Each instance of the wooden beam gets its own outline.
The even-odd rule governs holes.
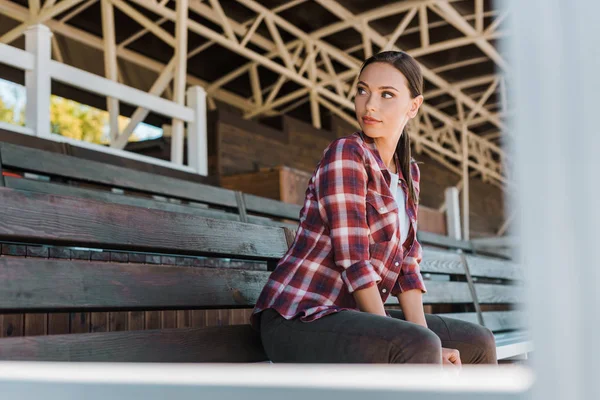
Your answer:
[[[219,0],[209,0],[212,7],[219,17],[221,25],[225,33],[229,39],[237,43],[237,38],[233,30],[228,18],[225,14],[222,8]]]
[[[263,105],[263,101],[261,87],[260,80],[258,72],[258,66],[255,64],[250,70],[250,78],[252,91],[255,105],[259,107]]]
[[[187,65],[188,25],[188,0],[178,0],[176,4],[176,16],[175,31],[176,42],[174,58],[175,59],[174,88],[174,101],[181,105],[185,104]],[[173,119],[172,124],[171,155],[171,161],[176,164],[183,165],[184,141],[184,122],[179,119]]]
[[[429,47],[429,32],[427,12],[427,4],[422,4],[419,9],[419,21],[420,31],[421,47]]]
[[[444,18],[467,36],[477,36],[478,34],[477,30],[470,25],[458,12],[451,4],[444,2],[437,2],[431,8],[439,14],[443,18]],[[478,47],[496,63],[502,70],[507,71],[509,70],[509,66],[499,53],[487,40],[480,38],[475,43]]]
[[[392,49],[396,42],[399,38],[405,31],[409,24],[417,13],[418,9],[419,8],[415,7],[410,9],[406,15],[405,15],[400,23],[388,39],[388,41],[383,48],[382,51],[387,51]]]
[[[482,0],[475,0],[475,30],[478,32],[483,32],[484,22],[484,1]]]
[[[121,0],[109,0],[125,14],[131,18],[156,36],[172,47],[176,47],[176,39],[172,35],[162,28],[156,23],[123,1]]]
[[[0,43],[10,43],[23,34],[28,27],[38,24],[44,23],[44,22],[53,18],[57,15],[62,13],[81,2],[83,0],[64,0],[51,8],[43,9],[36,15],[20,25],[6,33],[0,37]]]
[[[104,43],[104,59],[105,77],[115,82],[118,82],[118,75],[115,30],[115,25],[113,4],[111,0],[101,0],[101,6],[102,28]],[[115,142],[119,136],[119,117],[120,113],[119,100],[112,97],[107,97],[107,107],[109,115],[109,127],[110,143]]]

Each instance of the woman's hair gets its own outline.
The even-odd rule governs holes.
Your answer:
[[[420,67],[414,59],[406,53],[401,51],[384,51],[372,56],[366,60],[361,67],[359,74],[370,64],[378,62],[392,65],[404,75],[408,83],[408,88],[413,99],[423,93],[423,79]],[[395,152],[398,157],[403,175],[406,179],[409,190],[409,193],[415,204],[419,202],[414,189],[410,170],[411,154],[410,137],[405,126],[402,136],[399,141]]]

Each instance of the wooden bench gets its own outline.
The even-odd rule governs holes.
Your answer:
[[[106,203],[78,198],[4,188],[0,188],[0,237],[3,253],[0,257],[0,313],[11,313],[120,312],[129,311],[151,313],[160,310],[195,310],[219,308],[251,308],[274,266],[287,250],[295,234],[287,228],[264,226],[167,211]],[[247,324],[223,327],[137,330],[131,331],[21,337],[0,339],[0,359],[192,362],[214,361],[231,362],[252,362],[267,361],[258,336]],[[423,298],[430,303],[472,303],[468,284],[464,282],[428,280],[429,294]],[[425,273],[458,276],[465,274],[463,260],[451,251],[427,249],[422,269]],[[481,303],[500,301],[519,302],[518,289],[485,283],[476,283],[477,297]],[[473,277],[496,277],[506,265],[495,264],[486,258],[466,257]],[[514,313],[483,312],[483,320],[492,330],[501,331],[514,327]],[[50,254],[57,258],[66,250],[80,247],[91,248],[95,254],[89,261],[49,259]],[[240,260],[229,268],[225,262],[216,268],[202,262],[202,257],[217,257]],[[123,258],[123,254],[139,254],[154,257],[155,264],[143,265],[137,257]],[[43,250],[34,255],[12,250],[28,244]],[[452,316],[477,322],[477,313],[452,314]],[[506,269],[500,279],[513,278],[517,272]],[[256,269],[257,262],[267,263],[268,268]]]
[[[263,226],[153,209],[149,209],[4,188],[0,188],[0,239],[3,243],[0,259],[0,313],[47,313],[115,311],[190,310],[217,308],[252,307],[269,274],[267,270],[254,270],[253,266],[258,260],[273,265],[288,248],[284,228]],[[0,359],[9,360],[201,362],[205,361],[240,362],[266,361],[258,335],[247,325],[223,327],[137,330],[133,331],[20,337],[0,339]],[[18,256],[11,251],[14,247],[36,244],[56,257],[69,248],[82,247],[96,249],[95,261],[85,261]],[[203,266],[201,256],[245,259],[249,268],[214,268]],[[136,259],[119,257],[130,252],[146,253],[159,258],[156,265],[144,265]],[[161,262],[174,257],[178,260],[177,264]]]
[[[0,170],[4,169],[6,177],[0,176],[0,186],[44,193],[84,198],[117,204],[130,205],[154,209],[263,225],[296,227],[286,220],[298,221],[300,206],[204,184],[158,175],[117,166],[4,142],[0,142]],[[21,179],[31,177],[36,179]]]
[[[525,296],[524,289],[524,272],[522,267],[507,259],[491,255],[492,251],[486,250],[490,254],[480,254],[480,248],[471,241],[463,241],[422,231],[419,235],[420,242],[424,244],[421,270],[425,278],[429,293],[424,296],[424,304],[460,304],[465,312],[437,313],[483,325],[495,333],[498,359],[518,359],[527,358],[527,353],[533,352],[533,345],[527,331],[527,319],[523,309]],[[388,305],[398,301],[394,298],[389,300]]]

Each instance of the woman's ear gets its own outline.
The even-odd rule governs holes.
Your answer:
[[[414,118],[417,114],[421,105],[422,105],[424,99],[422,95],[419,95],[412,99],[411,107],[408,114],[410,118]]]

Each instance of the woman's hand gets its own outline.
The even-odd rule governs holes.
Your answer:
[[[455,349],[443,348],[442,349],[442,358],[443,364],[449,364],[453,365],[459,369],[463,368],[462,367],[462,364],[460,358],[459,351]]]

